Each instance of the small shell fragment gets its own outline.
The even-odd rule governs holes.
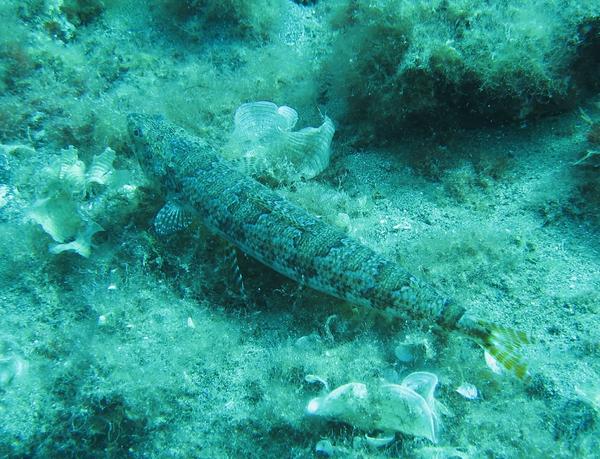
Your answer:
[[[503,370],[501,366],[495,358],[486,350],[484,353],[484,356],[485,362],[488,367],[494,373],[498,375],[499,375],[503,374]]]
[[[478,389],[473,384],[467,383],[462,383],[456,390],[457,394],[458,393],[465,398],[469,400],[473,400],[477,399],[479,395],[478,393]]]
[[[365,434],[365,440],[368,446],[372,448],[381,448],[387,446],[395,440],[395,434],[388,435],[376,436],[376,437]]]

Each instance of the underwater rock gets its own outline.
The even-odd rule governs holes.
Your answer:
[[[298,121],[298,114],[294,109],[286,106],[278,106],[272,102],[260,101],[241,105],[236,111],[234,118],[235,128],[224,151],[224,156],[236,164],[247,174],[254,176],[267,175],[279,181],[287,182],[312,178],[319,174],[328,166],[331,154],[330,147],[335,128],[331,119],[325,117],[322,125],[318,128],[308,127],[298,131],[292,131]]]
[[[439,421],[435,406],[434,392],[437,385],[438,379],[436,375],[426,372],[415,372],[410,374],[399,384],[384,384],[380,386],[368,388],[366,384],[353,382],[341,386],[321,397],[314,398],[309,401],[306,410],[309,415],[314,415],[336,420],[347,423],[357,428],[368,431],[399,432],[428,439],[436,444],[439,425]]]
[[[334,455],[335,451],[333,444],[328,440],[320,440],[315,446],[315,452],[318,457],[330,457]]]
[[[424,360],[427,351],[424,345],[420,343],[399,343],[394,349],[394,354],[400,363],[405,364],[411,364],[417,361]]]

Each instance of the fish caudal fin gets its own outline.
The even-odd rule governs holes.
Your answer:
[[[483,337],[482,347],[496,360],[503,369],[513,374],[520,379],[525,379],[528,375],[528,365],[522,353],[523,347],[531,343],[527,335],[523,332],[481,321],[480,325],[488,331],[487,335]]]
[[[468,335],[477,341],[492,358],[499,367],[520,379],[526,379],[529,375],[527,362],[523,354],[524,347],[532,342],[529,338],[526,333],[509,328],[496,325],[482,320],[463,317],[459,323],[459,327]]]

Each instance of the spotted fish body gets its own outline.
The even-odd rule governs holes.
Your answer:
[[[484,344],[498,328],[491,329],[482,323],[466,319],[463,308],[450,301],[429,285],[415,277],[401,266],[351,238],[343,232],[315,217],[262,184],[238,171],[202,140],[167,122],[160,117],[132,113],[128,118],[128,127],[139,162],[149,178],[154,179],[166,194],[174,195],[183,207],[193,210],[205,225],[249,255],[291,279],[320,291],[356,304],[390,312],[399,316],[412,319],[428,319],[448,329],[460,329]]]

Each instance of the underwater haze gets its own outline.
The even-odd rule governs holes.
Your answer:
[[[0,458],[573,458],[600,457],[600,1],[591,0],[3,0],[0,7]]]

